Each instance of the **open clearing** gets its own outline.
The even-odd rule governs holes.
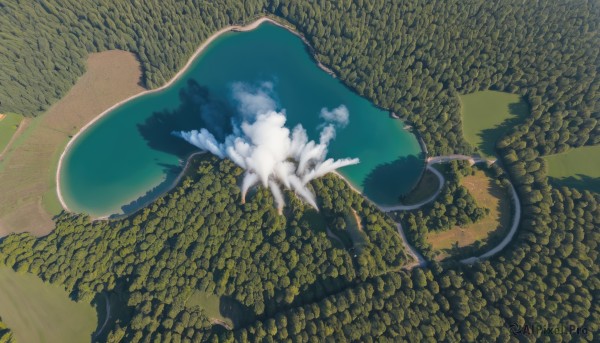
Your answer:
[[[546,156],[542,157],[547,161],[547,168],[550,179],[555,184],[568,186],[580,189],[588,189],[596,192],[600,192],[600,145],[595,146],[589,146],[572,149],[566,152],[559,154]]]
[[[508,192],[496,183],[482,171],[478,170],[473,176],[470,175],[463,178],[461,182],[475,199],[478,205],[490,209],[490,213],[479,222],[463,227],[457,226],[449,230],[438,232],[433,232],[427,235],[428,242],[432,245],[432,249],[440,252],[439,258],[440,260],[452,254],[452,250],[456,248],[461,248],[486,239],[493,233],[502,234],[509,229],[511,222],[511,211],[510,198]]]
[[[98,323],[96,311],[90,304],[74,302],[69,298],[68,293],[58,286],[45,283],[37,277],[31,274],[18,273],[9,268],[0,267],[0,315],[5,323],[12,331],[17,342],[37,343],[46,342],[52,343],[56,342],[73,343],[90,342]]]
[[[352,241],[352,245],[359,253],[362,249],[364,245],[365,246],[369,240],[366,234],[363,230],[361,220],[357,212],[353,209],[350,211],[353,213],[346,213],[344,219],[346,223],[346,231]]]
[[[139,83],[141,72],[135,56],[130,53],[122,51],[108,51],[90,54],[87,63],[87,71],[77,82],[64,98],[55,104],[43,115],[31,121],[27,128],[16,137],[0,163],[0,237],[10,233],[27,231],[39,236],[49,233],[55,226],[51,218],[62,210],[56,192],[55,180],[58,158],[72,135],[102,112],[119,101],[145,90]]]
[[[13,113],[7,113],[5,114],[0,114],[0,156],[11,140],[23,118],[21,115]]]
[[[237,301],[228,297],[221,297],[211,293],[195,290],[186,302],[186,307],[192,307],[197,306],[204,309],[205,313],[212,323],[215,324],[220,325],[228,329],[232,329],[237,325],[250,318],[252,314],[244,312],[244,307]]]
[[[459,96],[462,108],[462,127],[465,138],[470,144],[477,148],[477,152],[485,156],[489,157],[493,156],[496,142],[507,130],[529,114],[529,107],[522,99],[519,95],[495,91],[487,90]]]

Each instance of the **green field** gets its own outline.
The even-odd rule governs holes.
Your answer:
[[[598,146],[589,146],[572,149],[566,152],[560,154],[545,156],[543,157],[547,163],[548,175],[552,183],[559,185],[563,185],[580,189],[588,189],[596,192],[600,192],[600,145]]]
[[[477,149],[477,152],[485,156],[493,156],[496,142],[507,130],[529,114],[529,106],[523,101],[519,95],[495,91],[487,90],[459,96],[462,108],[462,127],[464,136],[467,141]]]
[[[5,324],[11,329],[17,342],[25,342],[29,343],[46,342],[51,343],[56,342],[73,343],[90,342],[93,334],[98,325],[97,313],[89,303],[78,303],[71,300],[67,292],[58,286],[45,283],[35,275],[18,273],[9,268],[0,267],[0,316]]]
[[[18,114],[10,113],[6,113],[8,114],[0,115],[1,119],[0,120],[0,153],[2,153],[16,131],[19,125],[23,118],[23,116]]]
[[[27,231],[38,236],[48,234],[55,226],[52,218],[63,210],[57,196],[55,180],[59,157],[71,136],[100,113],[117,102],[144,90],[138,83],[140,78],[139,64],[134,55],[123,51],[112,50],[88,55],[87,72],[79,78],[77,82],[62,99],[49,108],[44,114],[35,118],[25,118],[21,124],[23,127],[0,160],[0,237],[13,232]],[[6,136],[0,131],[0,140]],[[5,120],[0,121],[0,129],[4,124]]]

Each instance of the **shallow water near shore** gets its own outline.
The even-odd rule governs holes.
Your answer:
[[[417,182],[424,168],[424,157],[415,135],[405,129],[402,121],[390,118],[387,112],[379,109],[318,67],[300,38],[285,29],[269,23],[263,23],[257,29],[246,32],[228,32],[214,40],[173,84],[162,91],[146,94],[117,107],[76,138],[63,160],[60,172],[61,193],[70,210],[101,216],[133,212],[170,188],[181,171],[184,159],[198,149],[171,135],[172,131],[199,129],[205,127],[212,130],[207,121],[220,120],[207,112],[223,113],[222,120],[228,120],[226,114],[231,111],[231,84],[237,81],[255,85],[265,81],[272,82],[280,107],[285,109],[288,120],[286,125],[290,128],[300,123],[306,128],[311,139],[318,140],[319,112],[324,106],[331,109],[343,104],[350,110],[350,121],[346,128],[338,129],[336,139],[330,143],[329,156],[334,158],[359,157],[361,164],[343,168],[338,171],[374,202],[383,205],[397,204],[399,196],[408,192]]]

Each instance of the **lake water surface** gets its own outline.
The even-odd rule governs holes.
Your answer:
[[[424,168],[424,155],[414,134],[404,129],[404,122],[390,118],[387,112],[377,108],[318,67],[300,38],[285,29],[269,23],[264,23],[254,30],[247,32],[230,32],[222,35],[208,46],[176,82],[166,89],[136,98],[113,110],[80,135],[66,154],[61,167],[61,194],[71,210],[98,216],[133,212],[168,189],[181,171],[183,160],[198,149],[171,135],[174,130],[191,130],[206,127],[206,108],[227,113],[231,107],[231,85],[235,82],[254,84],[267,81],[272,82],[280,106],[286,110],[289,129],[300,122],[308,132],[311,139],[318,140],[319,113],[322,107],[333,108],[343,104],[350,110],[350,122],[346,127],[337,131],[336,139],[330,143],[328,156],[336,158],[359,157],[361,164],[343,168],[339,170],[353,185],[379,205],[397,204],[399,196],[409,191],[417,182]]]

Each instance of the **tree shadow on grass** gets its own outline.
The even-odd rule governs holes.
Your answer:
[[[576,174],[575,176],[563,177],[559,178],[553,177],[549,177],[549,181],[554,185],[559,187],[564,186],[574,188],[580,191],[587,190],[598,193],[600,193],[600,178],[596,177],[591,177],[587,175],[581,174]]]
[[[463,246],[459,246],[458,242],[452,243],[450,248],[440,249],[440,251],[447,254],[444,260],[458,260],[474,256],[479,256],[485,253],[501,242],[509,232],[511,226],[514,213],[510,192],[508,188],[495,185],[491,182],[486,189],[489,194],[499,199],[498,203],[495,209],[498,212],[499,222],[496,228],[488,232],[487,236],[483,237]],[[464,230],[474,229],[467,225]],[[492,177],[487,171],[485,176]],[[491,215],[486,213],[486,217]]]
[[[129,322],[131,319],[133,309],[127,305],[129,295],[123,280],[118,280],[115,289],[96,294],[92,302],[98,313],[97,321],[98,320],[96,329],[92,336],[91,342],[102,342],[106,341],[108,334],[117,324],[122,325]]]
[[[244,305],[235,299],[229,296],[221,296],[219,300],[219,311],[222,317],[229,319],[232,323],[234,328],[242,327],[254,321],[256,316],[254,312],[249,307]]]
[[[179,92],[180,104],[175,110],[164,110],[155,112],[142,124],[138,124],[138,130],[149,146],[154,150],[160,151],[183,158],[198,149],[182,139],[173,135],[173,131],[188,131],[206,128],[213,133],[218,140],[222,140],[232,130],[231,121],[234,111],[230,106],[212,96],[208,88],[190,78],[185,87]]]
[[[418,175],[422,175],[425,168],[424,156],[420,158],[413,155],[408,156],[402,156],[391,162],[378,165],[368,175],[363,182],[363,194],[369,199],[379,205],[393,205],[398,204],[403,196],[409,193],[418,182]],[[408,183],[407,179],[416,181]]]
[[[525,101],[521,100],[521,101],[508,104],[508,112],[512,116],[501,123],[492,128],[482,130],[478,135],[480,138],[482,143],[477,147],[477,151],[482,153],[487,156],[494,156],[497,141],[511,129],[522,122],[527,117],[530,112],[529,106]]]
[[[217,295],[214,291],[204,290],[195,290],[187,301],[190,308],[197,307],[203,310],[205,314],[213,325],[212,329],[221,332],[237,328],[242,327],[256,320],[256,315],[252,309],[234,298],[230,296],[222,295]]]

